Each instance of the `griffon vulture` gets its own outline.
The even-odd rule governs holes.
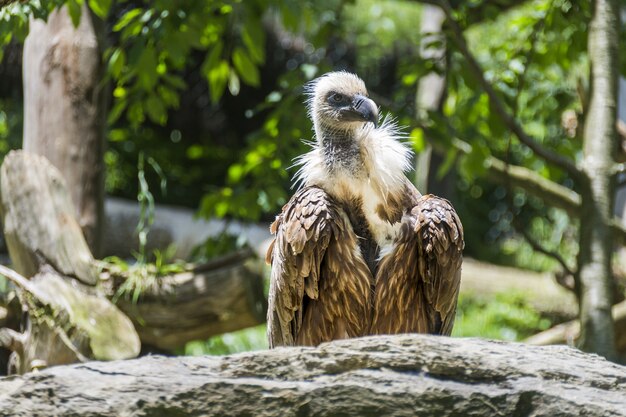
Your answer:
[[[454,209],[447,200],[431,195],[421,195],[403,173],[410,168],[411,152],[394,122],[386,118],[379,127],[378,107],[368,96],[364,81],[349,72],[331,72],[313,81],[309,86],[308,110],[314,126],[316,140],[311,151],[299,158],[300,169],[296,179],[302,184],[270,227],[275,237],[266,255],[271,267],[268,318],[268,335],[270,347],[296,345],[314,345],[331,340],[369,335],[413,332],[449,335],[452,329],[456,308],[464,243],[462,225]]]

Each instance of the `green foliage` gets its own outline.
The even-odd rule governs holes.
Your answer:
[[[146,180],[144,166],[145,163],[143,151],[139,156],[138,165],[137,169],[138,173],[139,191],[137,197],[140,208],[140,215],[136,230],[139,240],[139,250],[137,255],[137,259],[140,264],[146,261],[145,250],[147,242],[147,236],[154,221],[154,212],[155,208],[154,197],[150,191],[149,186]],[[162,170],[156,161],[152,158],[148,156],[147,161],[149,164],[159,176],[161,180],[160,184],[162,193],[165,193],[167,182]]]
[[[136,303],[143,290],[157,285],[159,278],[187,270],[187,265],[181,261],[173,261],[176,250],[175,245],[170,245],[164,252],[157,249],[153,251],[154,262],[150,262],[146,253],[147,237],[154,220],[154,198],[145,177],[145,161],[151,166],[161,179],[160,187],[164,194],[167,184],[166,179],[160,166],[151,157],[145,158],[141,151],[137,165],[139,189],[137,196],[140,208],[140,215],[136,230],[139,241],[138,251],[134,255],[137,261],[131,264],[124,260],[114,256],[104,259],[99,265],[101,269],[105,269],[114,276],[121,277],[123,281],[112,300],[115,302],[121,297],[130,295],[132,302]]]
[[[481,337],[511,341],[519,341],[550,327],[550,320],[542,317],[533,309],[525,298],[523,294],[497,294],[495,299],[487,300],[475,297],[469,294],[460,294],[458,308],[452,336],[459,337]]]
[[[115,256],[108,257],[99,262],[98,265],[101,271],[106,271],[113,276],[122,281],[117,290],[112,300],[115,304],[121,298],[127,298],[136,303],[141,295],[146,289],[153,288],[158,285],[159,279],[165,276],[188,271],[188,264],[182,261],[174,259],[175,250],[175,246],[169,246],[165,251],[157,250],[152,251],[154,260],[150,262],[144,258],[131,263],[125,260]]]
[[[199,341],[189,342],[181,353],[185,355],[191,355],[195,356],[202,355],[223,355],[248,351],[267,349],[268,345],[266,334],[266,324],[234,332],[212,337],[206,341]]]
[[[23,122],[20,111],[22,104],[21,102],[12,101],[0,99],[0,162],[10,150],[19,148],[21,144],[21,135]]]
[[[485,160],[492,155],[510,163],[524,166],[557,183],[572,188],[573,182],[566,173],[546,163],[518,141],[509,131],[475,78],[465,60],[458,52],[452,52],[449,63],[449,87],[443,118],[431,114],[432,126],[438,133],[437,139],[450,143],[448,161],[455,160],[459,175],[458,188],[462,196],[456,205],[464,218],[488,217],[490,222],[466,222],[467,249],[472,256],[538,269],[555,263],[535,254],[528,244],[514,235],[514,223],[538,241],[570,257],[577,252],[574,230],[577,226],[564,213],[549,207],[540,200],[529,196],[523,191],[492,185],[482,178],[486,171]],[[563,0],[534,0],[507,13],[499,13],[493,20],[472,27],[465,32],[470,48],[485,71],[485,78],[493,85],[506,108],[535,140],[558,153],[576,160],[581,157],[581,139],[564,130],[561,117],[565,111],[581,111],[581,97],[576,89],[587,76],[586,38],[589,13],[588,4]],[[451,142],[457,137],[471,145],[471,152],[460,157]],[[460,21],[470,9],[459,11]],[[555,236],[566,239],[556,241]]]
[[[191,256],[191,261],[197,263],[203,263],[215,258],[226,255],[235,251],[240,250],[249,246],[245,236],[242,235],[238,236],[231,235],[224,231],[224,232],[214,237],[209,237],[204,243],[193,249]]]
[[[147,118],[154,123],[165,124],[168,110],[180,105],[180,93],[188,86],[180,74],[190,65],[200,64],[201,72],[209,86],[211,101],[216,104],[227,89],[234,97],[240,93],[242,83],[252,87],[258,87],[261,81],[260,68],[266,61],[266,37],[261,19],[272,8],[280,9],[284,24],[289,27],[295,22],[291,20],[294,15],[309,16],[312,4],[308,2],[250,0],[245,2],[234,0],[201,2],[190,0],[174,2],[170,0],[142,1],[133,8],[126,9],[112,27],[120,41],[104,53],[108,63],[109,75],[115,86],[114,94],[115,102],[109,117],[111,123],[116,121],[124,112],[130,124],[137,125],[143,123]],[[197,56],[203,56],[201,63],[194,61]]]

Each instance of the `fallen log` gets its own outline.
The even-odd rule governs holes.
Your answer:
[[[22,416],[43,415],[68,416],[191,415],[216,416],[232,415],[277,416],[483,416],[623,416],[626,409],[626,368],[568,347],[541,347],[476,339],[459,339],[422,335],[396,335],[337,341],[314,348],[285,348],[219,357],[171,357],[149,356],[127,361],[89,363],[57,367],[18,377],[0,379],[0,415]]]
[[[217,259],[184,272],[160,277],[150,286],[142,290],[136,302],[130,297],[121,297],[116,301],[117,306],[132,319],[143,344],[164,351],[172,351],[193,340],[204,340],[212,336],[257,325],[264,322],[267,305],[263,292],[262,265],[256,256],[249,250],[244,250]],[[113,298],[122,282],[112,283],[107,291],[108,297]],[[100,275],[104,281],[116,280],[106,272]]]
[[[0,328],[0,346],[10,350],[14,353],[9,362],[9,373],[25,373],[37,368],[79,362],[85,362],[91,359],[110,360],[133,358],[139,354],[140,342],[130,320],[106,299],[83,293],[71,285],[49,266],[29,280],[6,267],[0,265],[0,274],[14,282],[19,289],[20,298],[23,306],[28,313],[28,319],[25,324],[25,330],[21,333],[9,328]]]

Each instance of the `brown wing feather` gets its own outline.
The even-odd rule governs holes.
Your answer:
[[[431,333],[449,335],[453,326],[461,274],[462,252],[464,246],[462,225],[455,211],[448,201],[432,195],[427,195],[420,198],[417,203],[403,219],[400,234],[393,251],[382,260],[377,275],[372,332],[377,334],[410,332]]]
[[[316,187],[306,187],[296,193],[284,207],[282,212],[271,226],[271,230],[276,236],[268,251],[266,259],[272,266],[268,308],[268,336],[270,347],[299,344],[313,345],[340,337],[363,335],[369,327],[368,314],[370,310],[370,287],[371,275],[358,250],[357,239],[343,210],[322,190]]]
[[[462,253],[464,247],[463,230],[461,222],[449,201],[431,195],[427,195],[421,199],[413,210],[412,215],[416,217],[415,231],[417,236],[420,275],[425,283],[425,295],[427,315],[431,324],[431,331],[441,334],[449,335],[452,331],[456,310],[461,275]]]

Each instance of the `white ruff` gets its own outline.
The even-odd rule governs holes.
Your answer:
[[[318,142],[309,142],[313,149],[295,160],[295,165],[300,165],[294,181],[300,186],[318,186],[340,201],[351,202],[355,198],[361,198],[364,214],[374,238],[383,251],[391,244],[399,229],[399,223],[392,224],[380,218],[376,211],[379,206],[387,207],[388,194],[406,193],[406,178],[404,173],[411,168],[411,150],[405,142],[406,136],[401,133],[393,120],[386,116],[380,127],[375,128],[370,124],[365,124],[355,131],[355,140],[359,147],[363,168],[360,172],[349,172],[344,169],[336,169],[330,172],[322,156],[322,151]]]

